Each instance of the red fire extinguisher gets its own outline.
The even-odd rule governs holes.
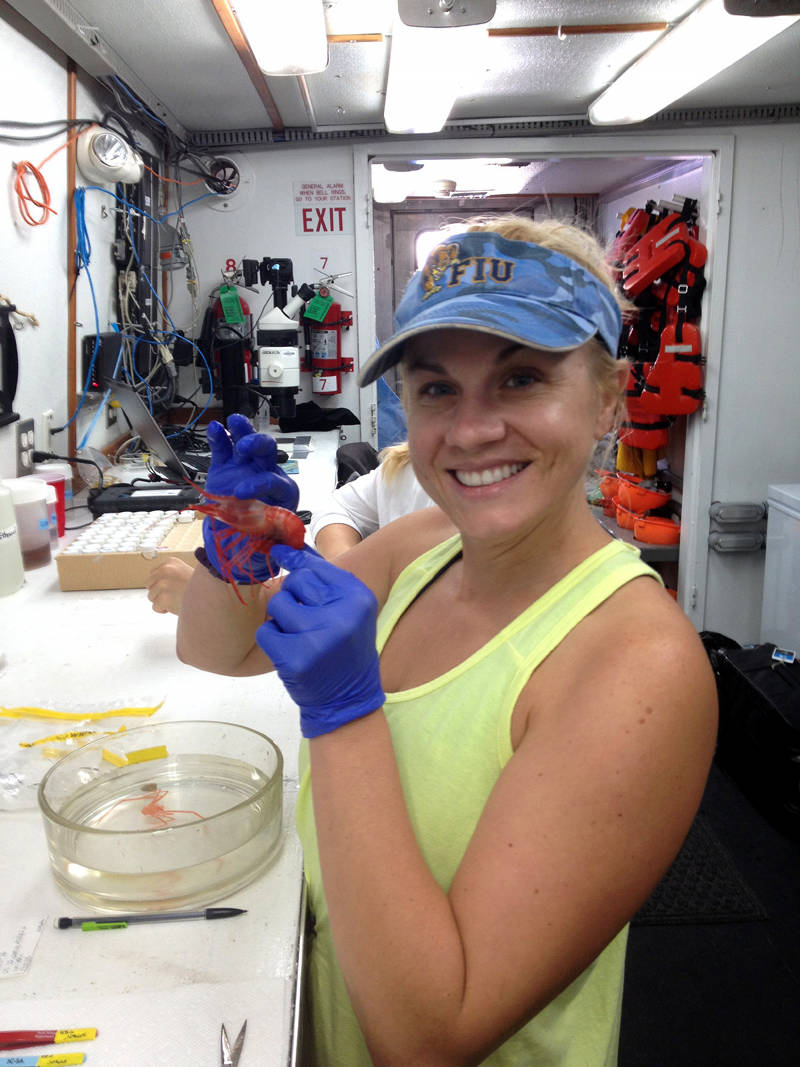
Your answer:
[[[334,395],[341,392],[341,373],[353,371],[353,360],[341,358],[341,331],[352,326],[352,311],[343,311],[339,303],[332,303],[328,309],[324,319],[320,321],[305,320],[308,325],[312,394]]]

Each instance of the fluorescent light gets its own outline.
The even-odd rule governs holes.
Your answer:
[[[749,17],[728,15],[723,0],[704,0],[688,16],[670,30],[624,72],[588,108],[589,121],[597,125],[620,124],[639,122],[668,106],[741,59],[796,22],[800,16]]]
[[[422,28],[407,26],[397,16],[393,26],[384,115],[385,127],[392,133],[435,133],[443,128],[454,104],[464,87],[464,81],[471,73],[477,78],[480,74],[478,54],[487,37],[486,29],[480,26],[465,26],[442,28]]]
[[[323,0],[257,0],[234,0],[234,9],[239,23],[249,43],[258,64],[265,74],[273,76],[298,76],[323,71],[328,65],[327,33]]]

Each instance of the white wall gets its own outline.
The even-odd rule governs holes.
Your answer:
[[[224,211],[214,199],[201,200],[186,209],[185,216],[198,266],[201,318],[212,290],[223,281],[221,271],[229,258],[240,264],[242,259],[291,258],[295,284],[320,282],[324,274],[344,274],[338,284],[349,293],[355,293],[354,227],[356,214],[351,200],[347,225],[349,232],[298,233],[294,186],[304,183],[341,183],[353,198],[353,153],[347,146],[321,149],[305,148],[223,153],[241,167],[243,183]],[[341,395],[312,396],[310,374],[302,373],[298,402],[314,400],[322,407],[346,407],[359,416],[359,398],[354,374],[344,374]],[[189,330],[191,322],[191,303],[179,272],[175,272],[175,284],[169,311],[177,327]],[[254,316],[260,312],[271,292],[270,286],[256,286],[257,292],[239,290]],[[356,328],[342,332],[342,358],[357,358]],[[355,300],[334,291],[331,295],[344,311],[355,312]],[[360,440],[359,426],[344,428],[349,439]],[[184,370],[181,385],[195,372]]]
[[[66,417],[66,259],[67,215],[64,209],[66,188],[66,155],[58,156],[43,168],[56,212],[45,225],[32,228],[21,222],[12,188],[15,162],[26,159],[37,165],[65,138],[61,135],[45,141],[12,143],[0,142],[0,170],[7,178],[6,208],[0,214],[0,246],[2,250],[2,268],[0,272],[0,292],[22,311],[36,315],[39,327],[27,326],[17,333],[20,371],[15,410],[29,418],[52,406],[61,425]],[[67,76],[61,55],[41,41],[37,45],[17,30],[17,17],[5,28],[0,46],[0,96],[6,103],[7,116],[33,122],[64,118],[66,114]],[[17,431],[14,424],[0,429],[0,477],[16,475],[13,447]],[[20,85],[26,86],[25,106],[15,116],[12,101],[21,100]],[[35,68],[37,77],[29,76]]]
[[[42,412],[54,409],[54,427],[62,427],[75,411],[78,397],[67,397],[68,312],[69,288],[72,271],[68,267],[67,151],[62,150],[40,168],[49,189],[53,211],[45,224],[31,227],[22,220],[13,191],[13,164],[24,159],[37,166],[69,138],[67,133],[59,133],[49,139],[14,143],[0,141],[0,171],[8,176],[6,209],[0,212],[0,292],[22,311],[35,315],[39,326],[25,325],[16,335],[20,365],[19,382],[14,408],[22,417],[36,420],[37,446],[41,447]],[[4,118],[27,122],[46,122],[65,119],[68,113],[68,80],[66,58],[13,11],[5,7],[0,40],[0,97],[4,102]],[[113,200],[102,192],[86,192],[86,222],[92,249],[90,270],[97,300],[100,330],[108,330],[114,317],[113,270],[110,247],[114,232]],[[79,76],[77,90],[77,118],[99,119],[109,104],[93,80]],[[81,335],[96,333],[93,303],[85,272],[76,283],[79,348]],[[16,425],[0,428],[0,478],[16,475]],[[85,403],[76,421],[79,443],[98,405]],[[120,431],[106,431],[103,417],[89,443],[99,449]],[[68,448],[66,431],[53,438],[51,449],[59,454]],[[17,132],[26,136],[39,131],[20,128]],[[30,180],[30,188],[38,196],[38,185]]]

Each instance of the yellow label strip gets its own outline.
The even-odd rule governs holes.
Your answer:
[[[30,748],[55,742],[78,740],[88,737],[103,736],[110,736],[128,731],[124,724],[115,730],[103,730],[69,731],[62,733],[55,734],[29,742],[19,742],[19,747],[26,748]],[[64,751],[72,751],[72,749],[68,749]]]
[[[69,1029],[59,1030],[55,1032],[53,1043],[57,1044],[69,1042],[95,1040],[98,1032],[97,1028],[82,1028],[80,1029]]]
[[[19,1059],[19,1063],[35,1062],[36,1067],[69,1067],[85,1063],[85,1053],[59,1053],[57,1054],[47,1054],[40,1056],[34,1061],[29,1061],[27,1057]],[[0,1062],[10,1062],[8,1060]]]
[[[77,740],[85,737],[94,736],[99,731],[89,730],[83,731],[71,731],[50,735],[46,737],[29,742],[19,742],[19,747],[26,748],[31,748],[51,742],[57,742],[73,740]]]
[[[167,747],[162,745],[134,751],[128,753],[127,760],[128,764],[136,764],[158,759],[163,759],[168,757]]]
[[[13,719],[26,718],[39,718],[72,721],[90,720],[91,721],[128,716],[135,717],[145,717],[150,716],[163,706],[163,700],[153,707],[128,707],[98,712],[64,712],[33,706],[24,706],[9,708],[0,706],[0,718],[9,718]]]
[[[103,759],[118,767],[147,762],[153,760],[168,758],[168,752],[165,746],[161,745],[130,752],[126,755],[119,754],[105,748],[101,751]]]
[[[102,753],[102,759],[118,767],[126,766],[128,764],[128,760],[125,756],[117,754],[107,749],[103,748]]]

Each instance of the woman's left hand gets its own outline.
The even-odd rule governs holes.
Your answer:
[[[212,458],[204,488],[216,494],[234,496],[240,499],[256,498],[271,506],[279,506],[295,512],[300,494],[297,483],[278,467],[276,441],[268,435],[256,432],[248,419],[241,414],[231,414],[227,420],[227,429],[215,420],[208,424],[207,435]]]
[[[278,467],[276,442],[272,437],[256,432],[248,419],[242,415],[234,413],[227,418],[227,429],[214,420],[208,424],[207,433],[212,458],[204,488],[210,494],[235,497],[242,500],[255,498],[270,506],[277,506],[296,511],[300,491],[296,482]],[[246,566],[240,562],[242,554],[240,540],[221,520],[206,517],[203,528],[204,545],[208,560],[217,572],[225,575],[240,583],[264,582],[271,578],[275,570],[268,556],[259,552],[247,554]]]
[[[290,695],[300,707],[302,734],[308,738],[317,737],[381,708],[385,699],[381,685],[376,640],[377,601],[371,591],[355,576],[325,561],[312,550],[297,550],[285,545],[276,545],[272,553],[273,561],[290,572],[269,602],[269,618],[257,631],[256,640],[275,666]]]

